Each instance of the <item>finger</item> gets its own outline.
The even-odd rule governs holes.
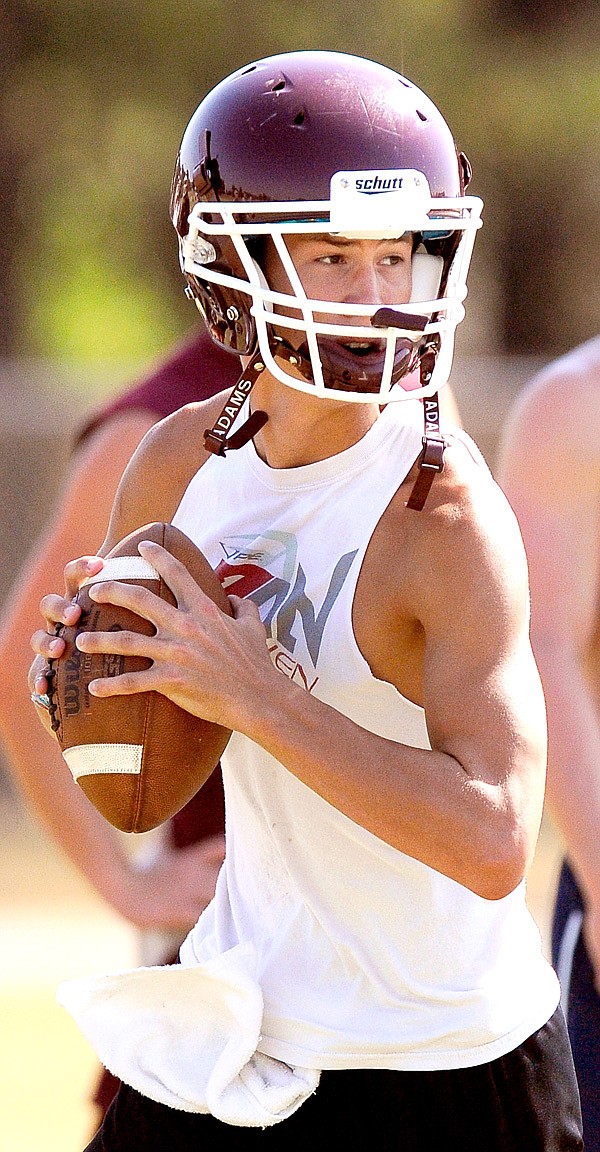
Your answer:
[[[76,559],[66,564],[64,571],[64,575],[66,596],[71,599],[76,595],[79,589],[85,580],[97,574],[102,568],[104,564],[103,558],[99,556],[91,556],[87,555]]]
[[[105,698],[115,696],[124,696],[152,690],[151,670],[141,672],[130,672],[108,678],[99,678],[91,681],[88,686],[89,691],[92,696],[99,698]]]
[[[155,659],[158,654],[157,650],[160,642],[156,636],[146,636],[140,633],[125,630],[113,631],[80,632],[76,637],[75,642],[76,646],[80,651],[91,654],[110,654],[141,657]]]
[[[242,622],[244,621],[257,623],[264,631],[264,626],[261,620],[258,608],[254,602],[250,600],[241,598],[231,593],[228,597],[230,602],[235,620]]]
[[[212,604],[211,600],[201,588],[182,562],[161,546],[152,541],[141,541],[139,545],[140,554],[151,564],[173,592],[180,607],[187,607],[191,604]]]
[[[40,603],[40,612],[49,625],[63,624],[69,626],[73,625],[77,620],[81,613],[80,607],[71,600],[57,594],[49,594],[44,596]]]
[[[88,593],[91,600],[100,604],[107,603],[125,608],[137,615],[147,620],[157,628],[168,623],[174,611],[173,607],[150,590],[138,584],[113,580],[103,580],[90,586]]]
[[[27,680],[30,692],[36,692],[42,696],[46,695],[48,682],[46,676],[48,669],[46,661],[41,657],[36,655],[29,670]]]
[[[47,696],[49,685],[48,680],[44,672],[35,678],[33,685],[33,691],[42,697]]]
[[[51,659],[59,658],[64,653],[65,647],[65,640],[41,629],[34,633],[30,641],[32,650],[38,655],[42,657],[47,661]]]

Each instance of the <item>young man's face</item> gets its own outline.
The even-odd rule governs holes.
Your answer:
[[[287,234],[285,240],[296,274],[309,301],[334,301],[331,311],[323,309],[314,313],[321,366],[329,387],[336,391],[347,390],[367,395],[379,392],[383,373],[386,342],[376,327],[370,327],[371,316],[383,306],[403,306],[411,299],[413,236],[408,233],[397,239],[359,239],[317,234]],[[274,243],[268,243],[263,258],[263,270],[271,290],[287,295],[295,294]],[[288,345],[299,350],[305,358],[313,355],[307,347],[307,334],[302,325],[297,329],[279,325],[279,333]],[[275,315],[301,318],[301,312],[292,306],[276,305]],[[367,315],[345,314],[340,310],[349,305],[367,305]],[[288,366],[285,371],[301,380],[301,369]],[[327,325],[345,328],[345,332],[322,332]],[[353,338],[351,331],[360,327],[363,331]]]
[[[286,244],[304,289],[309,299],[373,305],[374,309],[384,305],[401,304],[409,301],[411,294],[411,266],[413,242],[412,234],[407,233],[402,238],[391,240],[349,239],[328,235],[287,235]],[[273,246],[268,244],[265,255],[264,270],[269,285],[274,291],[290,293],[289,281]],[[344,317],[343,323],[364,326],[368,321],[363,317]],[[337,313],[323,314],[315,315],[317,322],[335,322]],[[285,310],[291,317],[295,311]]]

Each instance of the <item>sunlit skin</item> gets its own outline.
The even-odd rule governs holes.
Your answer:
[[[406,233],[403,237],[391,240],[353,239],[327,234],[300,235],[292,234],[285,237],[285,242],[307,297],[313,300],[329,300],[345,304],[373,305],[374,309],[382,306],[406,303],[411,297],[413,234]],[[274,246],[269,243],[265,252],[264,269],[267,280],[272,290],[283,293],[292,291],[287,276]],[[343,318],[343,323],[352,326],[368,326],[368,317],[350,316]],[[339,314],[315,313],[317,323],[339,323]],[[286,329],[282,333],[297,347],[305,338],[305,334]],[[359,350],[361,346],[378,343],[374,336],[372,341],[358,340],[352,346],[347,340],[342,342]],[[292,316],[297,315],[294,309],[278,307],[276,311]]]
[[[307,296],[312,299],[380,305],[407,302],[410,298],[412,280],[411,267],[413,243],[412,234],[406,234],[397,240],[352,239],[329,234],[287,235],[286,243]],[[265,257],[265,274],[271,288],[281,292],[289,291],[289,283],[273,246],[268,246]],[[357,317],[348,319],[347,323],[364,324],[364,320]],[[335,316],[319,316],[320,320],[337,320]]]

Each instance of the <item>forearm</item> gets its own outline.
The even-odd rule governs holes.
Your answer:
[[[92,806],[73,780],[55,739],[46,733],[35,716],[33,705],[29,704],[30,717],[25,711],[13,708],[9,716],[0,708],[0,729],[8,757],[8,764],[17,786],[37,817],[74,865],[82,872],[97,891],[112,904],[118,904],[124,877],[129,867],[129,859],[118,834]]]
[[[507,861],[514,835],[503,789],[470,776],[457,759],[439,750],[421,749],[397,743],[365,730],[283,677],[285,683],[261,693],[260,706],[249,707],[244,731],[305,784],[346,815],[394,847],[492,900],[509,893],[521,877]]]

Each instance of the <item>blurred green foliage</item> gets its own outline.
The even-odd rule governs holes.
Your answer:
[[[159,352],[194,323],[195,313],[184,298],[167,206],[173,162],[185,124],[202,95],[225,74],[256,57],[293,49],[326,48],[367,55],[401,71],[426,91],[440,107],[475,167],[474,189],[486,200],[486,225],[477,244],[473,275],[482,279],[481,295],[499,314],[484,338],[510,350],[552,351],[594,332],[599,322],[595,272],[600,242],[596,189],[600,186],[600,6],[596,2],[497,4],[482,0],[374,0],[368,5],[345,0],[234,0],[5,0],[0,12],[0,81],[0,207],[5,229],[0,246],[0,290],[4,299],[0,333],[4,352],[73,360],[141,361]]]

